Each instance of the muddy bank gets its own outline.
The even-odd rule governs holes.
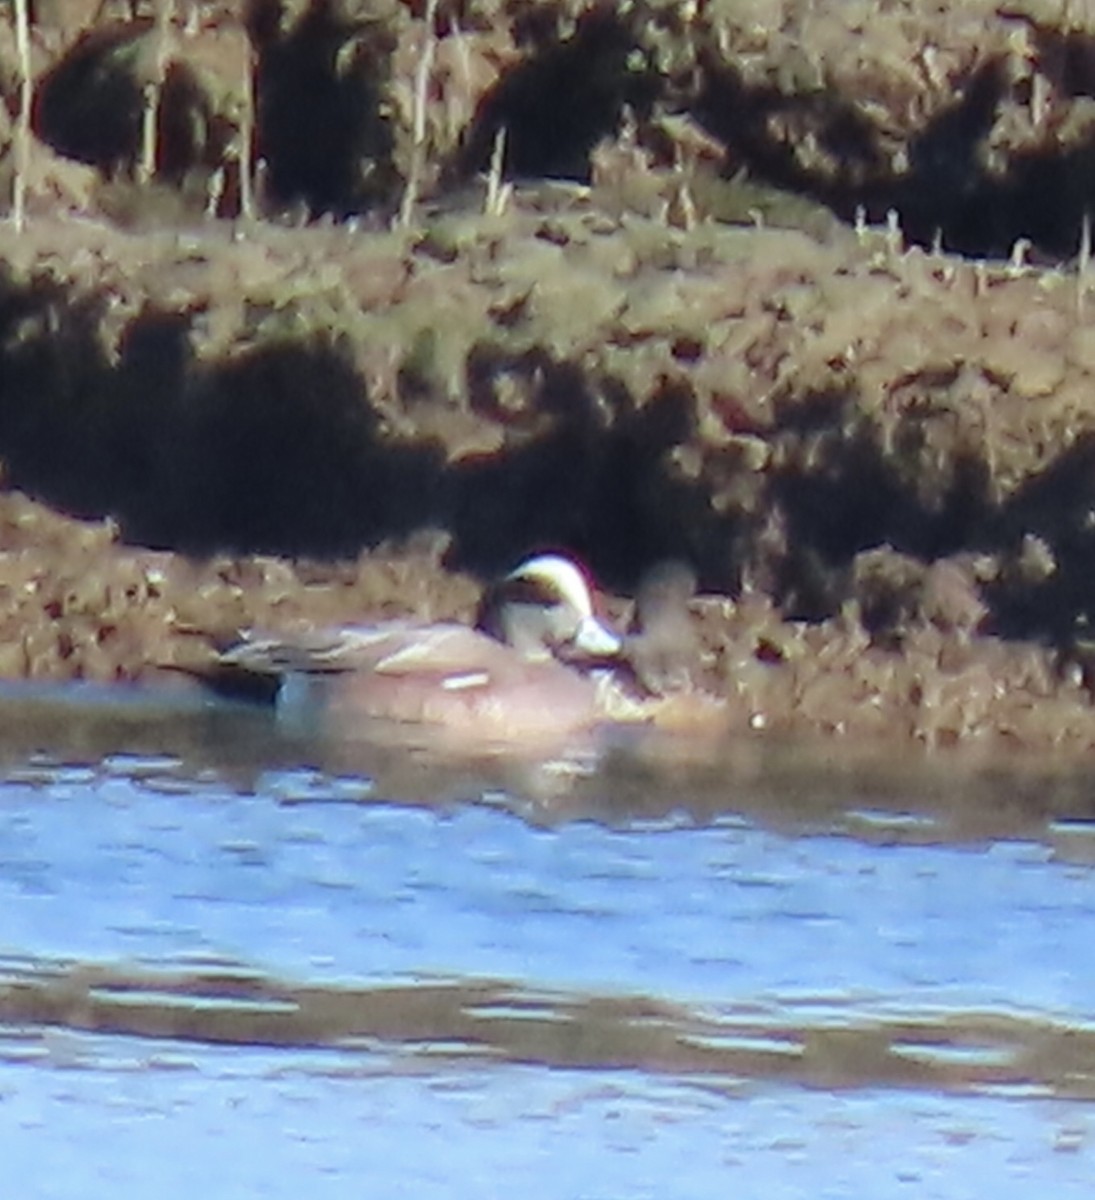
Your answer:
[[[972,748],[1083,752],[1095,745],[1095,716],[1081,661],[1043,646],[971,633],[983,611],[972,574],[964,575],[952,563],[923,568],[888,552],[874,555],[861,592],[877,601],[883,575],[902,580],[888,625],[855,601],[834,618],[812,622],[786,620],[767,596],[749,590],[735,598],[703,595],[693,605],[706,660],[705,688],[727,698],[732,736],[768,734],[830,735],[862,750],[867,740]],[[5,678],[86,679],[194,688],[194,673],[209,672],[216,650],[249,624],[277,630],[371,615],[470,620],[481,592],[477,580],[445,567],[446,536],[423,534],[401,546],[365,552],[356,562],[328,564],[252,556],[195,558],[126,546],[113,522],[91,524],[62,517],[14,492],[0,497],[0,671]],[[622,624],[630,611],[627,597],[602,594],[599,606]]]
[[[1067,641],[1091,620],[1095,340],[1084,277],[1074,272],[974,263],[906,247],[893,229],[833,230],[829,237],[704,223],[685,231],[648,218],[606,216],[591,197],[556,188],[513,199],[505,214],[446,213],[424,228],[370,233],[344,226],[287,231],[270,225],[136,234],[85,221],[36,219],[19,235],[0,231],[6,264],[0,284],[0,446],[10,483],[76,514],[113,517],[127,541],[203,554],[224,551],[340,557],[429,528],[449,534],[448,564],[489,575],[536,546],[569,546],[613,589],[629,590],[648,563],[670,553],[693,561],[707,590],[760,592],[792,618],[823,620],[859,598],[884,628],[888,603],[859,591],[906,589],[857,557],[888,546],[922,565],[950,559],[977,581],[994,632]]]
[[[408,211],[488,168],[502,130],[507,177],[590,179],[608,158],[625,178],[621,200],[640,209],[743,217],[751,201],[726,183],[741,176],[782,189],[779,210],[804,196],[851,222],[859,205],[875,223],[893,208],[914,240],[966,253],[1004,254],[1022,237],[1054,256],[1074,254],[1090,199],[1095,127],[1095,24],[1086,9],[1038,0],[963,0],[943,6],[923,0],[854,0],[834,6],[799,0],[603,3],[598,0],[437,0],[436,4],[381,0],[73,0],[33,5],[30,53],[33,80],[31,200],[43,209],[60,201],[135,218],[174,219],[181,213],[331,215]],[[8,104],[0,116],[0,138],[12,138],[19,70],[15,31],[0,26],[0,81]],[[133,178],[164,185],[157,194],[124,186]]]
[[[729,697],[740,728],[1088,747],[1095,538],[1095,325],[1087,259],[1057,263],[1080,245],[1089,199],[1092,36],[1077,18],[968,2],[944,13],[913,3],[819,14],[810,3],[603,6],[586,4],[409,6],[389,5],[162,5],[97,19],[77,5],[39,8],[31,33],[34,87],[24,229],[0,228],[0,456],[4,465],[1,674],[11,677],[175,678],[171,665],[200,663],[239,627],[390,614],[467,617],[484,578],[534,548],[565,547],[583,556],[623,610],[644,568],[670,554],[698,567],[710,688]],[[7,170],[13,170],[19,68],[10,29],[0,38]],[[25,501],[20,492],[91,523],[71,522]]]

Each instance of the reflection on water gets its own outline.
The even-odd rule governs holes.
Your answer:
[[[59,965],[40,961],[8,962],[0,1002],[0,1023],[20,1033],[0,1043],[0,1062],[56,1061],[58,1041],[45,1030],[105,1033],[210,1045],[331,1048],[343,1062],[365,1070],[378,1050],[399,1055],[402,1069],[433,1070],[438,1064],[505,1063],[709,1078],[717,1088],[731,1081],[772,1079],[820,1087],[912,1086],[945,1091],[1057,1095],[1081,1100],[1095,1096],[1095,1027],[1062,1023],[1042,1014],[940,1010],[903,1014],[889,1006],[829,998],[726,1002],[717,1014],[649,997],[553,993],[496,981],[468,980],[360,987],[286,984],[239,970],[213,973],[151,972],[98,964]],[[62,1040],[66,1063],[94,1065],[96,1059]]]
[[[750,740],[715,754],[633,740],[608,747],[597,762],[441,764],[404,746],[319,747],[279,738],[265,714],[182,698],[158,712],[136,697],[88,694],[0,700],[0,1196],[115,1196],[120,1187],[168,1196],[201,1186],[217,1195],[346,1195],[348,1188],[444,1197],[508,1192],[519,1177],[523,1196],[713,1195],[732,1173],[749,1195],[1028,1195],[1032,1176],[1069,1196],[1089,1193],[1095,1066],[1091,773],[948,760],[892,762]]]
[[[845,831],[862,841],[955,843],[1020,838],[1042,841],[1055,822],[1076,853],[1087,855],[1084,829],[1095,828],[1095,761],[1074,758],[1063,763],[955,751],[933,757],[889,747],[827,741],[813,745],[752,735],[718,747],[630,732],[601,743],[598,752],[544,763],[501,758],[460,761],[439,758],[419,743],[386,739],[331,744],[285,734],[263,707],[209,701],[201,691],[155,692],[97,685],[0,685],[0,769],[9,780],[56,785],[61,768],[111,773],[163,789],[198,790],[206,784],[269,795],[284,803],[375,799],[440,808],[472,802],[505,808],[530,823],[548,827],[587,818],[612,827],[632,828],[643,822],[712,823],[731,814],[784,834]]]

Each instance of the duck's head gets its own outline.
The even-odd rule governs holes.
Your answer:
[[[531,660],[548,658],[557,655],[593,658],[608,658],[619,654],[622,640],[597,619],[594,613],[589,585],[583,572],[573,561],[561,555],[543,554],[528,559],[489,589],[480,608],[478,625],[495,638],[512,646],[523,656]]]

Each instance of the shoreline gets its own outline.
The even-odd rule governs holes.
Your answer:
[[[305,624],[391,618],[471,620],[481,591],[478,580],[444,565],[444,537],[412,539],[407,545],[363,553],[356,562],[293,562],[268,556],[216,556],[201,560],[171,552],[144,550],[121,543],[114,524],[68,519],[11,491],[0,494],[0,677],[6,680],[132,682],[156,689],[201,686],[189,677],[212,667],[217,650],[250,625],[277,631]],[[835,618],[819,622],[789,621],[763,595],[702,596],[692,605],[707,663],[704,686],[726,701],[727,739],[745,745],[754,731],[759,745],[789,738],[851,754],[886,748],[954,751],[956,762],[1018,751],[1018,759],[1052,752],[1063,761],[1080,761],[1095,745],[1095,711],[1082,665],[1043,645],[998,639],[913,615],[898,640],[882,646],[851,605]],[[626,619],[628,598],[602,594],[601,605],[617,622]]]

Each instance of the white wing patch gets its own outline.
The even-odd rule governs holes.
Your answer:
[[[488,671],[470,671],[462,673],[451,675],[444,678],[441,684],[442,688],[447,691],[456,691],[471,690],[488,686],[492,680]]]
[[[396,640],[392,651],[371,663],[371,670],[381,674],[401,675],[452,670],[460,674],[468,662],[467,629],[459,626],[439,626],[414,629],[414,636],[404,641]]]

